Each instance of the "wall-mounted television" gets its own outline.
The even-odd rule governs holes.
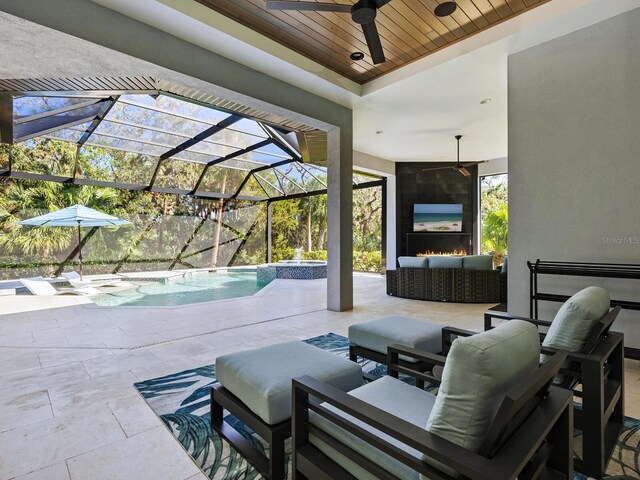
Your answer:
[[[414,204],[413,221],[413,228],[414,232],[462,232],[463,204]]]

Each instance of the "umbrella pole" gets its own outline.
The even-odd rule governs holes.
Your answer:
[[[82,283],[83,279],[83,268],[82,261],[83,263],[82,252],[82,244],[81,237],[80,222],[78,222],[78,228],[77,226],[78,235],[79,257],[79,266],[80,280]]]

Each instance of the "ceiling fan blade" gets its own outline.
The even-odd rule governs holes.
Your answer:
[[[456,167],[456,170],[460,173],[466,177],[470,176],[471,174],[470,172],[463,167]]]
[[[378,8],[380,8],[390,2],[392,0],[376,0],[377,9]]]
[[[441,167],[427,168],[423,168],[422,171],[433,171],[451,169],[456,167],[452,166],[447,166],[445,167]]]
[[[386,61],[382,47],[380,38],[378,33],[377,28],[374,22],[362,25],[362,27],[367,45],[368,45],[373,63],[376,64],[384,63]]]
[[[313,11],[325,11],[345,13],[350,13],[352,6],[350,5],[344,5],[332,3],[319,3],[313,2],[291,1],[267,0],[266,5],[267,9],[274,10],[290,10]]]

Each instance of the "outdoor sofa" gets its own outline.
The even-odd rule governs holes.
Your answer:
[[[507,301],[507,277],[506,264],[499,270],[493,268],[491,255],[470,255],[461,257],[455,256],[399,257],[397,270],[388,270],[386,274],[387,288],[388,295],[411,299],[460,303],[502,303]]]

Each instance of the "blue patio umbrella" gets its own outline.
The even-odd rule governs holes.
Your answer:
[[[72,206],[36,217],[18,222],[20,225],[28,225],[42,227],[77,227],[78,235],[79,260],[80,268],[80,276],[82,281],[82,248],[80,228],[85,227],[116,226],[129,225],[131,222],[104,213],[91,208],[76,204]]]

